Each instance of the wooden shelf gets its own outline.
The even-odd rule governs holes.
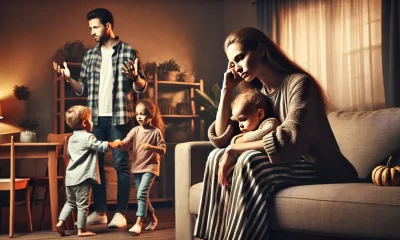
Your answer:
[[[179,86],[196,87],[200,87],[201,85],[201,83],[197,82],[192,83],[182,82],[165,81],[158,80],[158,82],[157,80],[158,85],[162,85]],[[152,84],[154,83],[154,81],[150,81],[147,83]]]
[[[87,98],[85,97],[65,97],[64,100],[66,101],[70,101],[83,100],[87,100]],[[60,101],[59,97],[58,99],[57,97],[57,101]]]
[[[197,115],[162,115],[163,118],[196,118],[199,116]]]
[[[67,62],[67,65],[72,66],[80,66],[83,64],[79,62]]]

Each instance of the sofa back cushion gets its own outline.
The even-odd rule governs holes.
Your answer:
[[[367,178],[374,168],[377,165],[385,158],[395,153],[400,147],[400,108],[391,108],[374,111],[346,112],[342,111],[332,112],[327,115],[334,134],[342,153],[353,165],[356,169],[360,178]]]

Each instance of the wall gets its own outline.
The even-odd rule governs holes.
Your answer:
[[[48,0],[7,0],[0,2],[0,27],[2,31],[2,44],[0,44],[0,102],[5,117],[0,129],[0,133],[8,131],[7,123],[14,126],[21,116],[18,101],[14,98],[12,90],[14,85],[27,85],[31,91],[31,96],[28,107],[28,114],[39,121],[38,140],[45,140],[48,133],[52,132],[53,120],[53,72],[51,62],[56,49],[62,46],[68,41],[83,40],[86,46],[93,47],[95,43],[90,34],[86,18],[86,13],[95,7],[103,7],[109,9],[114,15],[114,31],[121,39],[140,51],[140,57],[143,62],[152,61],[161,62],[168,59],[173,58],[181,65],[181,70],[194,72],[197,79],[204,79],[206,91],[215,82],[221,82],[223,74],[226,68],[226,59],[223,49],[223,40],[227,33],[236,28],[249,25],[255,26],[255,10],[250,0],[227,0],[223,1],[211,0],[167,0],[116,1],[94,0],[79,1],[75,0],[60,0],[56,1]],[[33,169],[25,171],[32,173]]]
[[[256,5],[251,3],[256,1],[254,0],[225,0],[223,9],[224,33],[223,35],[226,36],[232,31],[239,28],[246,27],[257,27],[256,9]]]
[[[218,1],[91,1],[38,1],[20,0],[18,1],[1,1],[0,6],[0,18],[3,44],[0,45],[0,101],[4,103],[3,112],[7,119],[12,122],[19,118],[19,107],[12,94],[13,85],[27,84],[31,90],[31,98],[29,104],[29,115],[39,120],[40,124],[38,131],[39,139],[44,140],[47,134],[52,131],[52,111],[53,107],[52,82],[53,71],[51,65],[52,57],[56,49],[68,41],[83,40],[87,46],[94,47],[94,42],[90,34],[85,16],[88,11],[96,7],[104,7],[110,10],[115,16],[115,32],[120,38],[139,50],[142,62],[151,61],[160,62],[174,57],[184,70],[194,72],[197,78],[202,78],[208,83],[217,77],[223,63],[223,52],[219,44],[223,38],[223,23],[221,15],[223,3]]]

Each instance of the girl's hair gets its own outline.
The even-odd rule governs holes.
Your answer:
[[[257,28],[250,27],[246,27],[234,31],[229,34],[225,39],[224,48],[225,52],[230,45],[234,43],[238,43],[242,44],[245,49],[253,51],[257,49],[259,45],[263,46],[265,48],[266,52],[265,56],[268,64],[274,71],[278,72],[291,74],[292,73],[302,73],[308,76],[312,79],[317,87],[317,90],[320,96],[324,106],[325,110],[329,110],[330,104],[327,96],[325,92],[320,85],[313,76],[297,64],[292,60],[281,50],[279,46],[274,43],[269,37]],[[261,83],[258,79],[254,79],[251,83],[251,86],[261,88]]]
[[[165,126],[163,121],[162,116],[158,107],[154,102],[153,100],[149,99],[141,99],[137,104],[137,105],[142,104],[146,109],[149,118],[152,119],[151,123],[152,125],[160,130],[163,136],[164,136]]]
[[[238,104],[243,106],[245,113],[253,113],[257,111],[257,110],[261,108],[265,111],[265,115],[266,117],[270,115],[272,111],[267,103],[267,99],[266,98],[259,90],[253,88],[249,88],[242,91],[237,95],[235,97],[231,104],[231,108]]]
[[[66,121],[68,125],[71,129],[76,130],[82,129],[82,122],[85,120],[90,118],[91,116],[91,111],[88,107],[80,105],[76,105],[71,107],[66,111],[65,115]]]

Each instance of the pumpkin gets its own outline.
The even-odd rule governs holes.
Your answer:
[[[372,181],[373,181],[375,185],[382,186],[399,186],[400,184],[400,166],[397,166],[391,167],[390,161],[391,163],[392,156],[388,159],[387,164],[387,166],[381,165],[378,166],[373,170],[372,175]]]

